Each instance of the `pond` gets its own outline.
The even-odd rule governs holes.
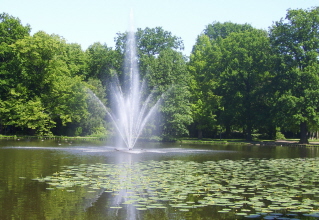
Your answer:
[[[319,148],[311,147],[253,146],[247,145],[210,145],[167,143],[139,143],[132,152],[118,151],[103,141],[35,140],[4,140],[0,141],[0,219],[142,219],[319,219]]]

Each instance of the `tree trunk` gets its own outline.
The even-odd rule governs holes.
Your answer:
[[[303,121],[305,122],[301,122],[300,125],[300,139],[299,143],[302,144],[309,144],[309,142],[307,136],[307,122]]]
[[[226,138],[230,138],[231,134],[231,129],[230,125],[226,125],[225,139]]]
[[[202,139],[203,137],[202,130],[198,130],[198,139]]]
[[[246,140],[248,141],[252,141],[252,127],[250,123],[249,123],[246,131],[247,133]]]
[[[247,133],[246,140],[248,141],[252,141],[252,132],[249,130]]]

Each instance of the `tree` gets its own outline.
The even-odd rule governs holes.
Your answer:
[[[162,27],[148,28],[148,27],[144,29],[138,28],[135,34],[138,51],[139,56],[143,55],[156,56],[162,51],[169,48],[178,51],[183,51],[184,47],[183,41],[178,37],[174,36],[171,32],[165,31]],[[116,48],[121,54],[125,54],[127,33],[118,33],[116,40]]]
[[[82,83],[82,76],[77,76],[79,68],[77,68],[77,62],[75,62],[74,56],[69,56],[68,46],[63,39],[56,35],[49,35],[43,32],[38,32],[32,36],[28,36],[16,42],[10,46],[21,69],[13,74],[16,78],[15,84],[11,86],[5,101],[1,103],[2,111],[6,111],[6,106],[8,106],[12,113],[4,114],[3,118],[4,124],[11,125],[18,127],[25,127],[33,130],[37,133],[46,134],[50,134],[52,127],[61,125],[64,126],[68,123],[76,121],[80,121],[81,117],[85,117],[87,112],[85,99],[86,95],[85,89]],[[26,117],[26,115],[30,115],[33,110],[35,117]]]
[[[87,94],[87,90],[80,76],[71,77],[60,75],[56,75],[52,81],[48,92],[41,95],[41,97],[48,113],[56,123],[55,129],[53,129],[54,133],[60,135],[66,134],[70,136],[75,135],[78,126],[73,126],[78,124],[79,122],[84,119],[88,117]],[[81,132],[78,132],[77,135],[81,135]]]
[[[65,46],[66,54],[65,58],[64,58],[69,70],[71,75],[74,76],[80,76],[84,78],[87,77],[88,73],[88,57],[86,53],[82,51],[81,45],[74,43],[70,43],[72,44],[66,44]]]
[[[158,97],[165,92],[165,97],[160,108],[162,115],[162,121],[160,127],[163,133],[162,138],[166,140],[170,140],[182,135],[188,134],[187,125],[189,125],[192,120],[191,116],[189,98],[189,87],[188,83],[189,77],[186,67],[186,59],[180,52],[183,48],[183,41],[178,37],[174,36],[171,32],[165,31],[160,27],[154,28],[138,29],[135,35],[136,39],[138,57],[140,73],[148,82],[149,90],[156,88]],[[122,54],[122,61],[124,57],[127,33],[119,34],[116,41],[116,50]]]
[[[184,48],[183,42],[180,37],[173,36],[171,32],[163,30],[163,28],[161,27],[157,27],[153,28],[145,28],[144,30],[140,29],[138,29],[136,36],[137,38],[138,46],[140,54],[144,54],[153,56],[157,55],[162,51],[169,48],[178,51],[182,51]]]
[[[319,53],[319,7],[306,10],[301,9],[293,10],[288,10],[286,17],[275,23],[270,30],[270,37],[272,46],[278,58],[277,65],[277,76],[275,81],[275,85],[278,91],[276,93],[278,101],[276,104],[278,111],[277,117],[279,122],[287,127],[299,124],[300,136],[300,143],[304,144],[308,143],[307,134],[309,125],[318,125],[319,121],[318,107],[319,99],[319,65],[318,61]]]
[[[18,91],[13,89],[8,96],[6,100],[0,102],[0,111],[4,125],[17,127],[23,131],[26,129],[34,130],[37,134],[41,135],[50,134],[50,129],[54,127],[55,123],[51,118],[49,114],[47,114],[42,102],[38,96],[33,99],[29,100],[25,97],[25,94],[23,94]]]
[[[217,125],[225,126],[227,135],[230,135],[231,126],[243,129],[246,134],[247,140],[251,140],[253,130],[259,127],[261,119],[260,109],[269,110],[264,93],[264,88],[271,77],[270,71],[271,65],[271,51],[268,37],[265,31],[252,28],[250,25],[240,25],[227,22],[223,24],[217,23],[208,26],[204,31],[205,34],[199,36],[190,58],[189,67],[194,80],[195,95],[192,100],[194,109],[193,112],[197,114],[198,129],[203,126],[200,122],[212,122],[206,126],[217,129]],[[210,109],[209,115],[204,112],[205,109]],[[215,121],[212,120],[212,115],[217,115]]]
[[[226,115],[235,118],[238,124],[244,128],[247,140],[252,140],[252,130],[258,126],[258,117],[265,102],[262,90],[265,85],[271,79],[270,70],[271,51],[268,37],[265,31],[255,29],[254,30],[236,33],[232,33],[222,41],[221,50],[222,55],[220,62],[224,67],[224,69],[219,77],[219,86],[217,90],[222,97],[222,101]]]
[[[163,103],[160,108],[163,120],[160,126],[162,131],[162,138],[165,140],[171,140],[179,136],[188,135],[187,127],[192,121],[190,105],[189,100],[190,96],[189,87],[189,75],[186,68],[186,61],[183,55],[179,52],[169,49],[167,49],[160,52],[157,58],[151,58],[152,62],[148,62],[146,78],[148,80],[150,88],[156,88],[159,94],[164,94]]]
[[[88,57],[88,73],[87,78],[99,79],[105,87],[106,83],[107,85],[107,81],[112,75],[112,70],[119,71],[120,71],[122,63],[122,58],[118,52],[118,51],[113,50],[105,44],[103,46],[101,43],[97,42],[88,47],[87,51],[86,49],[86,53]]]
[[[30,29],[29,25],[23,26],[18,18],[16,18],[5,13],[1,13],[0,16],[0,106],[4,106],[6,104],[2,103],[9,98],[7,96],[10,90],[10,89],[15,83],[18,77],[15,72],[19,71],[20,67],[14,58],[14,54],[10,45],[16,42],[17,40],[22,39],[30,34]],[[0,112],[0,133],[2,132],[3,124],[3,117],[4,111],[8,110],[4,110]]]
[[[218,40],[216,39],[221,38],[223,39],[227,37],[232,33],[235,33],[249,31],[254,29],[251,25],[247,24],[240,24],[229,22],[219,23],[221,22],[213,22],[213,23],[208,25],[205,29],[203,33],[208,36],[211,40]]]
[[[104,106],[107,106],[106,91],[105,87],[104,87],[99,79],[89,78],[86,84],[87,89],[88,87],[88,95],[86,100],[87,104],[87,108],[88,112],[87,117],[82,117],[78,125],[78,135],[100,135],[105,136],[108,132],[108,126],[106,120],[107,114],[105,110]],[[102,107],[101,103],[104,105]]]
[[[1,13],[0,16],[0,100],[5,99],[5,95],[10,87],[10,86],[14,84],[16,78],[13,73],[16,72],[19,67],[14,59],[14,54],[12,53],[12,49],[9,45],[13,44],[18,40],[23,38],[29,35],[30,29],[29,25],[23,26],[18,18],[16,18],[5,13]]]
[[[139,64],[140,73],[143,77],[147,73],[147,69],[150,63],[152,63],[161,52],[167,49],[170,49],[181,52],[184,48],[184,44],[180,37],[173,36],[171,32],[163,30],[163,27],[148,28],[148,27],[144,29],[138,28],[135,34],[135,38],[137,50],[137,53]],[[116,40],[116,50],[122,55],[121,58],[122,67],[120,71],[124,72],[126,67],[124,62],[126,50],[126,40],[129,33],[118,33]]]
[[[11,46],[19,63],[22,68],[21,72],[14,73],[20,77],[16,83],[17,85],[19,83],[27,89],[29,93],[28,96],[30,97],[39,96],[47,92],[50,87],[52,76],[57,74],[62,75],[71,76],[70,72],[66,63],[65,60],[66,59],[65,40],[60,38],[58,35],[49,35],[44,32],[40,31],[32,36],[25,37],[24,39],[18,41]]]
[[[221,56],[218,53],[218,49],[212,45],[216,42],[211,41],[208,36],[203,34],[199,36],[190,56],[190,60],[188,64],[188,69],[190,73],[191,77],[190,89],[191,93],[191,98],[192,116],[194,120],[194,124],[198,134],[198,138],[203,138],[203,133],[211,133],[216,126],[217,122],[216,117],[216,113],[219,107],[219,102],[220,98],[214,94],[217,84],[216,85],[217,80],[212,73],[215,65],[216,57]]]

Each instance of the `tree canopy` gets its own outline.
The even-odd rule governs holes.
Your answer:
[[[276,82],[278,101],[277,105],[278,109],[278,120],[285,125],[293,126],[299,123],[301,135],[300,143],[308,143],[307,137],[308,125],[317,129],[319,118],[318,110],[319,96],[319,83],[318,79],[319,69],[319,7],[306,10],[301,9],[293,10],[289,10],[285,18],[275,23],[270,30],[270,37],[273,49],[277,56],[278,60],[276,68],[277,73]]]
[[[211,22],[199,35],[188,58],[183,53],[184,46],[182,39],[161,27],[138,29],[135,34],[139,72],[148,84],[148,92],[155,89],[155,95],[164,97],[159,110],[161,114],[156,124],[149,124],[146,133],[157,135],[156,131],[161,131],[159,138],[163,140],[174,140],[179,137],[217,137],[244,138],[251,140],[257,137],[273,139],[287,137],[300,137],[300,143],[308,143],[309,133],[319,133],[319,6],[308,9],[288,9],[285,17],[273,23],[268,31],[255,28],[249,24],[238,24],[231,22]],[[95,42],[84,51],[79,44],[69,43],[57,34],[48,34],[42,31],[30,35],[30,25],[22,25],[19,19],[3,12],[0,16],[0,134],[73,135],[109,135],[113,132],[105,119],[106,115],[104,108],[108,108],[110,95],[109,83],[115,74],[121,75],[125,70],[124,60],[128,33],[117,33],[115,40],[115,49],[99,42]]]

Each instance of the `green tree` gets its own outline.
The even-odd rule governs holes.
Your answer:
[[[74,136],[77,128],[78,123],[83,119],[87,118],[88,114],[87,97],[87,90],[84,83],[83,84],[82,78],[78,76],[72,77],[57,75],[54,80],[51,84],[48,93],[42,95],[41,97],[45,105],[46,109],[49,113],[56,123],[55,129],[53,130],[55,134]],[[76,134],[81,136],[81,133]]]
[[[101,104],[101,103],[105,106],[107,106],[106,90],[99,79],[89,78],[87,82],[86,82],[88,90],[88,95],[86,100],[87,104],[88,113],[87,117],[82,117],[78,127],[81,127],[82,135],[94,135],[103,136],[107,135],[108,131],[108,125],[106,121],[107,114],[105,108]]]
[[[15,42],[11,46],[21,70],[13,74],[18,77],[8,94],[13,98],[17,93],[20,101],[16,105],[12,98],[7,98],[5,104],[8,106],[20,106],[19,111],[15,111],[3,118],[6,124],[13,124],[18,127],[26,127],[34,130],[38,133],[50,133],[50,129],[59,125],[64,126],[68,123],[79,120],[87,115],[85,98],[86,94],[82,81],[82,76],[77,76],[80,68],[76,67],[77,63],[73,56],[69,56],[68,46],[63,39],[56,35],[49,35],[43,32],[38,32],[32,36],[28,36]],[[38,116],[34,119],[29,117],[30,123],[24,122],[27,118],[21,109],[27,109],[29,105]],[[36,124],[32,120],[38,122]]]
[[[122,63],[122,58],[120,54],[116,51],[106,45],[106,44],[102,45],[101,43],[97,42],[88,47],[87,51],[86,49],[86,53],[88,57],[88,73],[87,78],[99,79],[102,83],[105,86],[112,73],[113,70],[117,71],[121,71],[120,70]]]
[[[194,120],[194,124],[196,131],[197,129],[198,138],[203,138],[203,133],[211,133],[216,127],[217,122],[216,119],[216,113],[219,107],[219,102],[220,98],[214,94],[217,84],[216,85],[217,80],[212,73],[215,64],[216,58],[220,56],[219,50],[213,45],[216,42],[211,41],[207,35],[203,34],[198,37],[196,43],[193,48],[188,65],[188,69],[190,73],[191,77],[191,81],[190,86],[191,96],[192,116]]]
[[[247,24],[240,24],[229,22],[219,23],[221,22],[213,22],[213,23],[208,25],[203,32],[206,35],[212,40],[218,40],[216,39],[221,38],[223,39],[227,37],[232,33],[236,33],[240,32],[249,31],[254,29],[251,25]]]
[[[173,35],[170,31],[165,31],[162,27],[148,28],[148,27],[144,29],[138,28],[135,34],[138,51],[139,56],[145,55],[154,56],[158,55],[162,51],[170,48],[177,51],[181,51],[184,49],[184,45],[182,39]],[[125,55],[127,33],[118,33],[116,40],[116,48],[121,54]]]
[[[160,126],[162,130],[162,138],[165,140],[171,140],[184,135],[188,135],[188,131],[187,127],[192,121],[190,104],[189,100],[190,96],[189,87],[189,75],[187,70],[185,57],[179,52],[169,49],[161,51],[157,58],[151,58],[152,62],[148,62],[146,79],[147,77],[150,88],[156,88],[159,92],[159,94],[164,94],[163,102],[160,110],[163,120]]]
[[[69,71],[72,76],[76,76],[74,75],[80,76],[84,78],[87,77],[88,73],[88,63],[89,63],[87,54],[82,50],[81,45],[74,43],[70,43],[72,44],[66,44],[65,47],[66,45],[65,52],[66,50],[66,55],[64,58],[65,61],[68,66]]]
[[[162,121],[159,127],[162,132],[162,139],[169,140],[183,135],[188,134],[187,126],[192,122],[189,99],[189,76],[186,67],[186,59],[180,52],[184,47],[181,39],[175,36],[170,32],[164,30],[160,27],[154,28],[138,29],[136,33],[136,41],[140,72],[143,77],[147,79],[149,88],[149,90],[155,89],[158,91],[157,96],[165,92],[165,97],[160,108],[162,115]],[[119,32],[116,42],[116,50],[122,54],[123,61],[126,48],[126,41],[127,33],[120,34]]]
[[[278,60],[276,69],[277,71],[277,77],[275,83],[277,90],[276,96],[278,100],[276,104],[277,110],[277,119],[286,129],[290,129],[296,125],[299,125],[300,135],[300,144],[308,143],[307,132],[309,126],[318,126],[319,120],[318,108],[319,98],[319,77],[318,79],[319,67],[318,59],[319,51],[319,7],[306,10],[301,9],[293,10],[288,10],[286,17],[275,23],[270,30],[270,37],[272,46],[277,55]]]
[[[30,25],[23,26],[18,18],[16,18],[5,13],[1,13],[0,16],[0,104],[9,98],[8,96],[9,92],[12,87],[17,81],[19,76],[14,73],[20,71],[20,67],[19,64],[15,58],[14,54],[10,45],[16,42],[17,40],[22,39],[26,36],[29,36],[30,29]],[[2,133],[3,123],[3,116],[0,111],[0,133]]]
[[[231,34],[222,41],[221,50],[222,55],[220,62],[224,67],[224,68],[219,77],[219,86],[217,90],[222,97],[222,104],[224,108],[224,113],[227,117],[231,116],[237,121],[238,125],[242,126],[247,136],[246,137],[247,140],[252,140],[252,131],[259,126],[259,116],[264,108],[265,98],[262,90],[272,77],[270,73],[271,61],[271,53],[269,39],[265,31],[255,29],[250,31],[240,32]]]
[[[157,55],[162,51],[166,49],[170,48],[177,51],[182,51],[184,48],[183,42],[181,38],[179,37],[174,36],[171,32],[167,31],[166,31],[161,27],[154,27],[156,28],[152,28],[138,29],[136,35],[140,54],[148,55],[152,55],[153,56]]]
[[[25,94],[19,92],[18,89],[12,89],[8,95],[6,100],[0,102],[0,110],[3,122],[6,126],[11,126],[18,127],[23,133],[30,129],[35,131],[39,135],[50,134],[50,129],[54,127],[55,123],[51,118],[49,114],[47,114],[46,110],[42,102],[38,96],[30,100],[26,99]],[[28,134],[33,134],[32,132]]]
[[[71,76],[67,65],[64,59],[66,58],[65,41],[57,35],[49,35],[44,32],[38,32],[32,36],[25,37],[24,39],[18,41],[10,47],[14,48],[13,49],[22,69],[20,73],[14,73],[19,76],[19,80],[15,83],[17,84],[19,83],[27,89],[29,93],[28,96],[30,97],[39,96],[45,93],[49,90],[52,76],[57,74],[62,75]]]
[[[255,30],[248,24],[239,24],[228,22],[222,23],[218,22],[214,22],[208,25],[203,32],[203,34],[198,37],[191,54],[188,68],[192,77],[192,101],[194,124],[198,132],[198,136],[202,137],[202,131],[208,135],[217,132],[217,125],[225,127],[227,135],[230,135],[231,126],[238,126],[238,121],[236,120],[235,113],[228,110],[228,105],[232,105],[238,101],[237,99],[227,99],[230,103],[226,102],[226,98],[220,99],[225,94],[221,92],[222,87],[220,84],[221,76],[229,64],[229,62],[223,58],[225,51],[223,48],[224,44],[224,39],[227,39],[232,34]]]

